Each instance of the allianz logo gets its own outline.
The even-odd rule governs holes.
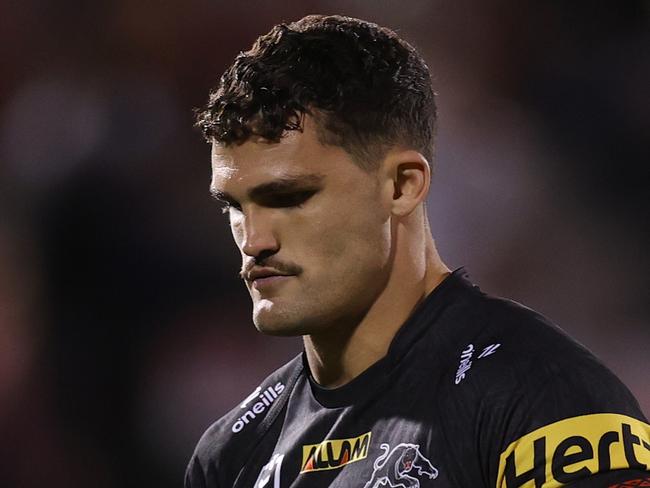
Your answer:
[[[241,409],[246,409],[250,403],[257,399],[237,420],[233,425],[231,429],[233,433],[237,433],[241,431],[253,420],[259,415],[265,412],[280,395],[285,388],[284,383],[278,382],[276,385],[267,387],[263,392],[261,386],[257,387],[254,392],[245,399],[240,406]]]
[[[456,373],[455,380],[455,384],[458,385],[466,376],[472,366],[472,360],[475,349],[473,344],[469,344],[461,353],[459,366]],[[491,355],[502,345],[499,343],[495,343],[484,348],[477,358],[477,359],[481,359]]]

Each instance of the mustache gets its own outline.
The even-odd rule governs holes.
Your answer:
[[[285,262],[271,258],[267,258],[262,260],[256,259],[251,259],[243,263],[242,267],[238,275],[243,280],[247,280],[253,268],[258,267],[270,268],[282,274],[291,275],[300,275],[304,269],[297,264]]]

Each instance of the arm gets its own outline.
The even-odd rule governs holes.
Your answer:
[[[191,458],[186,470],[185,475],[184,484],[184,488],[207,488],[207,486],[203,470],[199,462],[198,458],[195,453]],[[218,488],[215,484],[214,488]]]

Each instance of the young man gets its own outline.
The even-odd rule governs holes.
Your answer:
[[[429,188],[435,124],[435,105],[427,67],[415,50],[391,31],[363,21],[337,16],[309,16],[292,24],[276,26],[227,70],[197,121],[212,145],[212,194],[224,203],[234,239],[242,254],[242,275],[253,301],[253,322],[264,334],[304,336],[304,353],[268,377],[251,395],[208,429],[198,444],[186,474],[186,488],[301,487],[413,488],[417,487],[628,486],[623,482],[650,484],[650,429],[632,395],[596,358],[537,313],[516,303],[487,296],[471,283],[463,269],[451,273],[439,257],[430,232],[424,202]]]

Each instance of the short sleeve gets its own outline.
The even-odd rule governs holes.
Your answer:
[[[501,408],[500,432],[490,431],[490,437],[499,452],[492,450],[492,472],[496,472],[496,488],[582,486],[586,487],[635,486],[650,486],[650,484],[626,485],[629,480],[644,479],[650,475],[650,428],[636,401],[629,391],[607,368],[585,351],[580,350],[566,358],[540,361],[536,367],[528,372],[527,379],[520,384]]]
[[[200,465],[197,455],[193,455],[188,464],[185,474],[184,484],[184,488],[207,488],[203,470]]]

